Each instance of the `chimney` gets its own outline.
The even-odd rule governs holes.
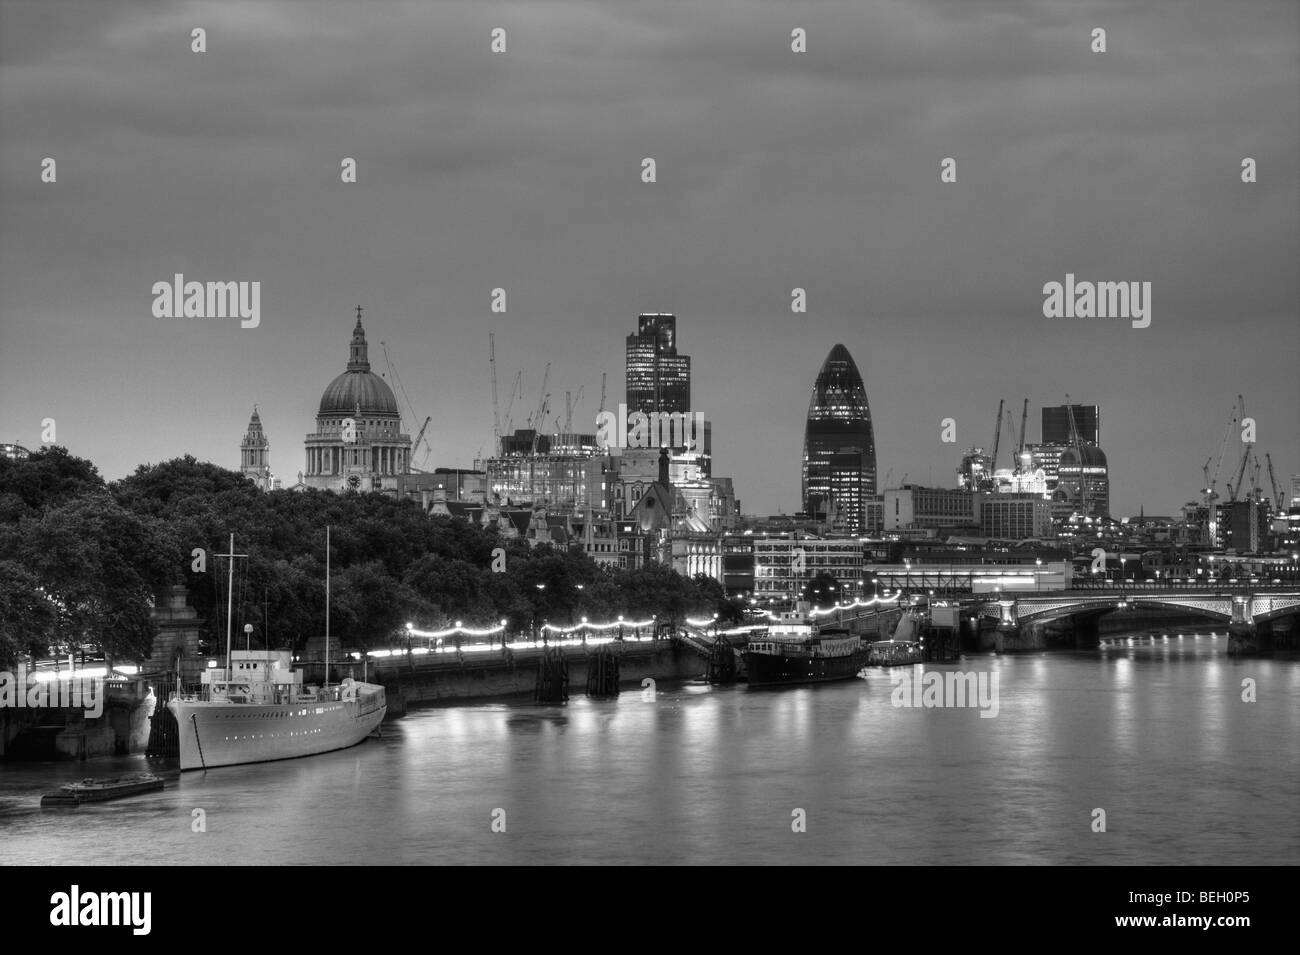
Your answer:
[[[669,485],[669,451],[667,447],[661,447],[659,459],[659,471],[658,482],[666,487]]]
[[[421,505],[422,509],[426,514],[429,510],[430,506],[430,497],[429,490],[426,488],[421,490]]]

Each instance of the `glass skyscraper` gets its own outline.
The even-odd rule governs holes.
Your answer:
[[[1085,444],[1099,445],[1099,407],[1095,405],[1084,405],[1076,404],[1068,406],[1064,405],[1041,408],[1042,433],[1041,444],[1071,445],[1072,441],[1069,426],[1069,410],[1072,409],[1079,438]]]
[[[837,344],[828,355],[816,379],[809,407],[805,433],[802,479],[803,510],[811,515],[835,514],[835,524],[852,533],[863,533],[866,528],[866,500],[876,494],[877,472],[873,427],[863,380],[855,363],[845,346]]]
[[[656,412],[681,413],[690,411],[691,358],[677,353],[675,314],[648,313],[639,315],[637,333],[626,337],[626,405],[629,413],[638,412],[648,414]]]

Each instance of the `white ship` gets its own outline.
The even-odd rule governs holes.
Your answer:
[[[291,669],[289,650],[271,651],[233,651],[231,669],[211,668],[202,674],[202,692],[196,696],[176,696],[166,704],[178,722],[181,770],[187,770],[300,757],[346,748],[359,743],[379,726],[386,712],[385,687],[346,679],[340,685],[318,688],[303,688],[301,671]]]
[[[292,669],[289,650],[231,651],[230,644],[234,557],[233,534],[230,555],[231,567],[228,600],[227,668],[209,668],[202,674],[199,694],[175,694],[166,705],[177,721],[181,770],[202,769],[307,756],[350,747],[362,741],[380,725],[387,710],[384,686],[346,679],[336,686],[329,686],[328,577],[328,532],[327,528],[326,644],[325,659],[326,684],[322,687],[303,687],[301,671]]]

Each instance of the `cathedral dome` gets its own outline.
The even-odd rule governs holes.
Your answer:
[[[393,391],[381,377],[371,371],[368,359],[368,348],[359,313],[350,348],[350,358],[345,371],[334,379],[324,390],[317,415],[350,414],[373,414],[398,415],[399,411]]]
[[[398,407],[392,390],[382,378],[371,372],[346,371],[335,378],[327,387],[322,395],[318,415],[339,414],[355,414],[359,406],[361,414],[398,414]]]

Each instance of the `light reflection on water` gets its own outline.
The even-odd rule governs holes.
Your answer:
[[[894,708],[889,670],[870,670],[866,679],[811,687],[759,690],[659,682],[653,703],[631,687],[616,701],[573,700],[567,707],[490,703],[416,710],[357,748],[307,759],[188,773],[159,793],[68,811],[41,811],[38,796],[61,782],[143,768],[143,759],[106,759],[88,763],[0,764],[0,860],[8,864],[231,863],[950,863],[1284,863],[1300,859],[1300,661],[1228,659],[1223,638],[1169,639],[1125,641],[1096,651],[972,656],[934,669],[988,670],[999,675],[998,717],[981,720],[976,709]],[[1092,809],[1106,809],[1107,833],[1091,832]],[[1258,703],[1241,702],[1244,677],[1256,680]],[[206,811],[207,833],[191,833],[192,809]],[[791,812],[806,810],[807,832],[791,832]],[[507,832],[491,832],[492,812],[505,809]]]

